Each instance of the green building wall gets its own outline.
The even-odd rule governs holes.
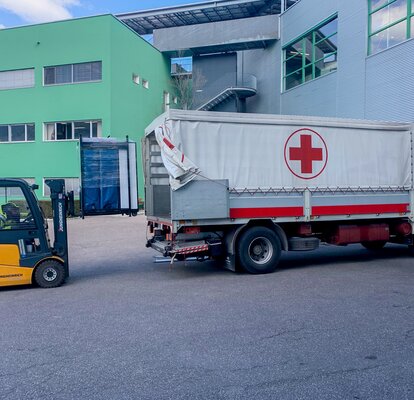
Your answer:
[[[44,122],[102,120],[102,137],[123,138],[127,135],[138,144],[138,156],[139,197],[143,197],[142,169],[140,154],[140,139],[143,135],[145,127],[157,116],[164,111],[164,92],[171,92],[169,61],[156,49],[111,15],[100,16],[1,30],[0,35],[0,71],[35,68],[35,86],[31,88],[0,90],[0,125],[7,124],[35,123],[35,141],[26,143],[0,143],[0,176],[9,177],[34,178],[40,187],[38,195],[43,198],[43,178],[48,177],[80,178],[79,147],[77,140],[59,141],[45,141],[43,137]],[[96,82],[43,86],[43,67],[86,62],[102,61],[102,81]],[[141,84],[133,83],[133,74],[141,77]],[[142,79],[148,80],[149,88],[143,88]]]

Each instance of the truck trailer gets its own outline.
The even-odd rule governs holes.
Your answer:
[[[414,201],[413,178],[413,125],[408,123],[394,123],[373,121],[291,116],[170,110],[157,118],[147,127],[142,145],[145,182],[145,208],[150,236],[146,245],[173,259],[182,260],[189,257],[222,259],[226,267],[234,271],[241,269],[253,274],[274,272],[283,251],[308,251],[316,249],[323,243],[342,246],[357,242],[372,251],[381,249],[388,242],[403,244],[413,248]]]

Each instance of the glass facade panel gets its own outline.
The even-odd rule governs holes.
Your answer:
[[[327,22],[316,27],[310,32],[284,48],[284,88],[287,90],[337,69],[337,31],[338,23],[336,15]]]
[[[373,54],[386,49],[414,36],[412,25],[411,23],[414,10],[414,0],[390,0],[386,2],[380,1],[370,0],[370,13],[369,17],[371,20],[369,26],[369,54]]]
[[[309,81],[313,79],[313,65],[308,65],[304,70],[304,80],[305,82]]]
[[[376,11],[372,16],[371,26],[372,32],[375,32],[407,16],[407,0],[396,0],[396,1],[385,7],[380,10]]]
[[[301,68],[302,68],[303,57],[302,52],[303,54],[303,41],[301,40],[292,45],[285,49],[285,54],[286,58],[285,65],[285,75],[289,75],[294,72]]]
[[[391,1],[393,0],[372,0],[371,5],[371,10],[373,11],[385,5]]]
[[[332,21],[324,25],[317,29],[315,33],[317,37],[317,41],[318,39],[319,38],[325,38],[337,33],[338,29],[338,20],[337,18]]]
[[[318,77],[326,74],[337,69],[337,60],[336,53],[331,53],[333,54],[328,55],[324,58],[320,60],[318,60],[315,64],[315,77]]]
[[[371,53],[374,54],[382,50],[386,49],[403,41],[406,39],[406,21],[404,21],[391,27],[380,32],[376,34],[371,37]]]
[[[11,128],[11,141],[15,142],[18,141],[25,141],[25,125],[12,125]]]

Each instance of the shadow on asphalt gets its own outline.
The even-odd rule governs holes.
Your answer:
[[[96,279],[100,277],[129,275],[137,273],[148,275],[154,274],[157,276],[163,275],[164,278],[168,276],[172,279],[186,279],[208,277],[215,277],[219,275],[228,274],[232,275],[232,272],[226,269],[217,262],[208,260],[203,262],[194,261],[188,262],[177,262],[172,265],[165,263],[153,263],[151,258],[145,258],[141,265],[131,263],[131,259],[117,260],[116,265],[106,260],[103,264],[95,265],[89,264],[88,268],[83,270],[79,265],[71,275],[70,284],[79,280],[92,279]],[[324,246],[317,250],[308,252],[299,252],[283,253],[278,271],[293,269],[332,266],[336,264],[345,264],[375,261],[376,260],[390,260],[408,258],[411,256],[406,246],[390,245],[379,251],[370,251],[359,245],[351,245],[346,247]]]
[[[328,264],[346,264],[356,262],[366,262],[378,260],[407,258],[412,257],[407,247],[408,246],[390,245],[378,251],[371,251],[366,249],[359,245],[351,245],[346,247],[332,246],[324,246],[315,251],[303,252],[293,252],[284,254],[279,265],[280,269],[290,269],[325,265]]]
[[[214,277],[225,274],[232,276],[232,272],[226,269],[216,261],[205,261],[177,262],[172,265],[165,263],[153,263],[151,258],[145,258],[143,264],[134,265],[129,258],[124,260],[117,260],[115,266],[111,260],[97,261],[93,264],[88,263],[88,267],[84,268],[78,264],[71,272],[70,278],[64,285],[69,286],[78,282],[109,277],[119,277],[134,274],[155,274],[175,280],[209,277]],[[412,257],[406,246],[390,245],[379,251],[369,251],[358,245],[352,245],[346,247],[324,246],[315,251],[283,253],[278,271],[286,270],[327,266],[332,266],[336,264],[346,264],[358,262],[368,262],[378,260],[390,260],[408,258]],[[33,285],[20,285],[14,286],[1,287],[0,292],[27,289],[40,289]]]

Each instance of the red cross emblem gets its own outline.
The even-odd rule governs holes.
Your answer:
[[[328,158],[328,153],[326,143],[320,134],[308,128],[303,128],[291,134],[285,144],[284,155],[286,164],[289,170],[296,176],[302,179],[314,179],[322,173],[326,166]]]

